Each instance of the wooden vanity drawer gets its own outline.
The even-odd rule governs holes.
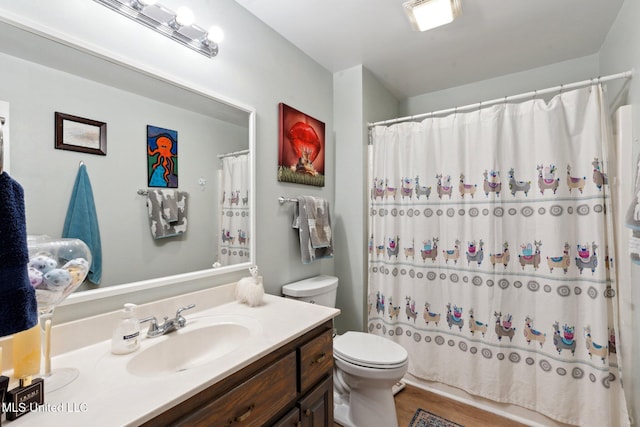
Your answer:
[[[297,427],[310,427],[333,426],[333,380],[331,376],[327,376],[322,382],[318,384],[303,398],[299,400],[298,405],[300,412],[300,424],[296,424]]]
[[[325,375],[333,369],[333,355],[332,330],[326,330],[316,338],[298,348],[300,369],[299,382],[299,391],[305,393]]]
[[[292,352],[245,382],[238,385],[225,394],[200,408],[186,418],[182,419],[179,425],[191,427],[196,426],[224,426],[235,427],[262,426],[297,396],[296,385],[296,352]]]

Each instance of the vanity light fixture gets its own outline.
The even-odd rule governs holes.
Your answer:
[[[403,3],[404,9],[414,30],[419,31],[425,31],[451,22],[460,15],[462,10],[460,0],[410,0]]]
[[[194,13],[186,7],[179,7],[175,12],[161,5],[155,0],[93,0],[137,22],[162,34],[185,46],[190,48],[210,58],[217,55],[219,48],[218,44],[222,41],[223,33],[219,27],[214,26],[206,30],[194,24]]]

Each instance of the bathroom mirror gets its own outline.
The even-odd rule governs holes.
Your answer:
[[[68,299],[69,303],[125,292],[141,290],[245,269],[254,263],[254,220],[249,208],[253,205],[253,164],[255,112],[252,108],[176,80],[155,70],[148,70],[85,48],[0,17],[0,92],[11,108],[11,175],[24,186],[28,234],[43,234],[60,237],[79,164],[85,164],[92,187],[102,241],[102,280],[99,287],[84,286]],[[188,229],[184,235],[162,239],[153,239],[144,190],[148,191],[147,125],[177,131],[178,161],[178,190],[188,192]],[[218,245],[222,232],[219,203],[225,196],[220,188],[219,171],[222,164],[221,155],[239,152],[248,152],[247,191],[240,196],[247,209],[244,214],[249,218],[244,241],[235,243],[242,256],[234,258],[234,263],[212,268],[218,260]],[[106,123],[107,142],[104,156],[54,148],[54,116],[57,112]]]

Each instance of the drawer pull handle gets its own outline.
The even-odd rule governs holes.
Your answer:
[[[307,417],[311,416],[311,409],[307,409],[305,412],[305,414]]]
[[[245,413],[237,417],[236,417],[234,421],[238,422],[242,422],[246,420],[251,414],[251,413],[255,406],[255,404],[251,404],[253,405],[249,406]]]
[[[319,357],[311,362],[312,365],[316,363],[320,364],[321,363],[325,360],[326,356],[326,352],[323,352]]]
[[[246,411],[241,415],[237,416],[234,418],[227,421],[226,426],[230,426],[235,423],[238,422],[242,422],[246,420],[251,414],[251,413],[255,406],[255,404],[252,404],[252,405],[248,407]]]

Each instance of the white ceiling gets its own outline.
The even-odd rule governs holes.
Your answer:
[[[399,99],[525,70],[591,54],[598,52],[624,0],[462,0],[462,15],[451,24],[421,33],[412,30],[402,8],[403,0],[235,0],[331,72],[341,71],[360,64],[369,70]]]

